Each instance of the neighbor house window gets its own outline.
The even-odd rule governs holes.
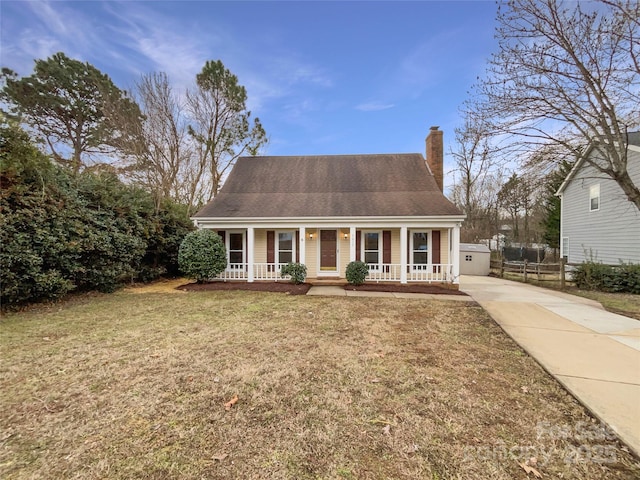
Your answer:
[[[590,186],[589,191],[590,207],[590,211],[595,211],[599,210],[600,202],[600,186],[601,185],[598,184]]]
[[[284,264],[285,263],[293,262],[295,257],[295,244],[294,240],[295,236],[294,232],[290,231],[285,232],[278,232],[277,241],[278,263]]]
[[[382,255],[381,254],[382,244],[380,232],[362,232],[362,238],[363,258],[365,263],[374,266],[378,266],[381,262]]]
[[[424,231],[418,232],[415,231],[411,233],[410,247],[411,255],[410,261],[414,270],[422,270],[426,269],[429,262],[428,255],[428,232]]]
[[[226,247],[228,252],[229,262],[229,268],[233,269],[236,268],[243,268],[243,264],[245,263],[244,237],[244,233],[240,232],[231,232],[227,234],[226,243]]]
[[[569,255],[569,237],[563,237],[562,240],[562,255],[565,260],[567,260]]]

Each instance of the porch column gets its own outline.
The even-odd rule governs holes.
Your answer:
[[[452,251],[451,254],[452,254],[453,284],[459,284],[460,266],[460,224],[456,224],[453,229],[453,234],[451,247]]]
[[[297,247],[299,252],[299,263],[304,264],[306,263],[306,247],[305,249],[306,242],[305,238],[306,234],[306,228],[304,227],[299,227],[299,243]]]
[[[247,270],[248,282],[254,282],[254,261],[255,239],[255,234],[254,227],[247,227],[247,264],[248,262]]]
[[[400,280],[401,284],[407,284],[407,227],[403,225],[400,229],[400,269],[401,267],[400,276]]]
[[[352,262],[356,260],[356,251],[357,247],[356,242],[356,228],[354,227],[350,227],[350,234],[349,232],[350,240],[350,245],[349,243],[350,250],[349,257],[349,261]]]

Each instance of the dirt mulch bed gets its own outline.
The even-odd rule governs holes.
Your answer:
[[[349,285],[344,286],[345,290],[369,291],[382,292],[409,293],[433,294],[440,295],[459,295],[466,296],[467,294],[458,290],[446,288],[434,285],[413,284],[409,285],[391,284],[364,284],[359,286]]]
[[[177,289],[183,291],[239,291],[237,290],[272,292],[279,292],[294,295],[305,295],[312,285],[306,283],[297,285],[286,282],[210,282],[201,284],[195,283],[189,283],[178,286]],[[433,285],[410,285],[388,284],[365,284],[360,286],[350,285],[344,285],[345,290],[406,293],[416,293],[442,295],[459,295],[466,296],[466,294],[457,290],[442,287]]]
[[[209,282],[207,283],[190,283],[176,287],[180,290],[187,291],[236,291],[241,290],[252,291],[279,292],[294,295],[305,295],[312,286],[309,284],[301,284],[297,285],[287,282],[254,282],[250,283],[246,282]]]

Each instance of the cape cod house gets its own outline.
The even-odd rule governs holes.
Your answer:
[[[361,260],[368,264],[370,281],[459,283],[459,234],[464,215],[443,194],[443,133],[436,127],[431,127],[426,143],[426,162],[420,153],[398,154],[308,156],[271,156],[239,158],[217,196],[191,218],[197,227],[215,230],[225,241],[229,266],[219,277],[226,280],[279,280],[281,265],[294,261],[307,265],[307,279],[344,279],[346,266],[350,261]]]
[[[591,260],[615,266],[621,262],[640,264],[640,212],[628,199],[621,188],[614,180],[598,171],[592,164],[600,162],[597,142],[593,142],[578,160],[557,192],[561,200],[561,254],[571,265]],[[640,185],[640,132],[628,133],[628,144],[619,148],[627,148],[627,171],[635,185]]]

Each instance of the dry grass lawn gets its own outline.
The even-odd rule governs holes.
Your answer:
[[[58,306],[5,315],[0,322],[0,478],[353,479],[517,479],[534,478],[535,472],[526,473],[519,463],[536,456],[535,469],[547,478],[580,479],[639,478],[640,464],[570,396],[498,328],[479,307],[456,302],[339,297],[309,297],[257,292],[133,293],[126,291],[111,295],[83,296]],[[224,405],[237,395],[237,403],[227,409]]]

